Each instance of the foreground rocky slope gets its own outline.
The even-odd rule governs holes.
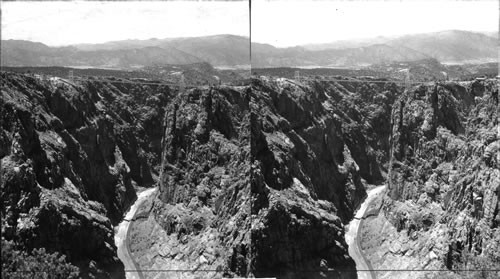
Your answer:
[[[486,272],[460,273],[451,276],[471,276],[471,278],[497,278],[498,273],[490,271],[500,269],[500,230],[499,200],[500,192],[500,144],[498,136],[498,85],[493,81],[477,81],[465,83],[449,83],[430,86],[421,86],[408,91],[394,103],[392,118],[391,160],[389,174],[389,192],[385,204],[385,215],[399,233],[394,233],[391,237],[410,240],[414,243],[404,249],[392,249],[391,253],[400,256],[407,254],[413,258],[419,259],[414,268],[491,270]],[[423,272],[417,276],[429,276]],[[396,266],[399,261],[392,261]]]
[[[160,144],[162,135],[160,127],[164,107],[171,93],[169,88],[158,86],[147,86],[91,81],[76,85],[61,81],[43,81],[24,75],[2,72],[1,125],[0,135],[2,242],[10,240],[14,241],[16,249],[30,251],[34,248],[45,248],[48,253],[58,252],[66,256],[66,260],[80,268],[80,276],[96,276],[100,278],[123,277],[123,264],[117,259],[113,238],[113,225],[119,221],[125,208],[135,199],[134,184],[146,185],[154,183],[158,170],[153,167],[159,165]]]

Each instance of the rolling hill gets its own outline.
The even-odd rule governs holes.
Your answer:
[[[305,67],[309,66],[324,67],[344,67],[353,68],[383,63],[417,61],[425,59],[435,59],[440,62],[453,64],[493,62],[497,61],[497,37],[492,33],[486,33],[453,30],[431,33],[415,34],[396,37],[380,37],[348,41],[342,41],[325,44],[278,48],[271,45],[254,42],[250,44],[249,38],[235,35],[218,35],[201,37],[114,41],[100,44],[84,44],[61,47],[52,47],[36,42],[13,40],[2,40],[1,66],[79,66],[115,68],[136,68],[177,64],[187,64],[207,62],[216,67],[239,67],[251,65],[256,68],[269,67]]]
[[[221,66],[233,67],[249,65],[249,41],[246,37],[227,35],[219,35],[203,37],[170,39],[132,40],[120,41],[94,45],[86,44],[63,47],[50,47],[41,43],[18,40],[2,40],[1,62],[2,66],[82,66],[116,68],[129,68],[160,65],[183,64],[189,64],[203,62],[207,62],[215,66]]]
[[[497,61],[497,56],[498,34],[495,32],[474,32],[458,30],[449,30],[438,32],[406,35],[397,37],[380,37],[360,39],[345,41],[339,41],[323,44],[314,44],[302,46],[308,50],[317,51],[323,51],[329,49],[359,48],[382,44],[391,47],[401,49],[414,50],[430,58],[436,59],[442,63],[461,63],[490,62]]]
[[[389,46],[401,46],[419,51],[444,63],[483,62],[489,62],[497,59],[497,51],[498,39],[481,33],[455,30],[434,33],[411,35],[404,36],[387,42]]]
[[[133,49],[120,49],[83,51],[73,47],[65,47],[53,48],[40,43],[35,43],[27,41],[8,40],[2,42],[2,49],[1,54],[2,66],[82,66],[95,67],[118,68],[131,68],[135,66],[140,66],[160,64],[188,64],[201,62],[204,60],[172,47],[159,47],[151,46]]]

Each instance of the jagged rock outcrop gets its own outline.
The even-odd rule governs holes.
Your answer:
[[[434,85],[420,86],[404,93],[394,104],[392,116],[391,160],[388,181],[390,198],[386,200],[385,210],[387,218],[400,230],[405,229],[413,240],[425,242],[425,248],[418,252],[423,255],[432,251],[438,268],[459,269],[466,268],[484,270],[497,270],[500,266],[499,227],[500,221],[499,208],[500,186],[500,160],[498,130],[498,85],[494,80],[462,83],[442,83]],[[498,274],[489,273],[479,274],[474,275],[495,278]],[[429,237],[437,233],[442,237]]]
[[[66,256],[67,260],[79,267],[83,277],[96,276],[100,278],[123,277],[123,264],[117,259],[113,236],[113,225],[119,221],[124,211],[135,198],[134,184],[146,185],[154,183],[154,165],[159,163],[161,133],[161,116],[170,92],[169,88],[158,86],[141,86],[127,84],[90,81],[75,85],[60,80],[44,81],[25,75],[2,72],[1,126],[0,135],[2,236],[9,240],[14,240],[20,248],[27,250],[43,247],[49,252],[58,252]]]
[[[382,150],[389,143],[382,138],[390,133],[389,123],[384,120],[390,116],[389,104],[396,91],[394,84],[387,83],[379,88],[374,84],[357,85],[345,82],[314,81],[299,83],[284,79],[274,80],[263,78],[253,80],[251,126],[252,134],[252,266],[254,275],[286,278],[356,278],[355,272],[341,272],[355,269],[354,261],[348,256],[343,227],[353,216],[353,212],[366,194],[363,179],[372,183],[383,180],[383,163],[388,157]],[[362,107],[372,101],[372,106]]]
[[[354,262],[349,258],[344,237],[344,227],[365,194],[365,180],[373,183],[382,181],[385,172],[383,164],[388,157],[383,150],[388,144],[390,105],[397,91],[393,84],[359,86],[348,83],[320,82],[298,85],[286,80],[255,79],[251,87],[223,87],[192,89],[178,95],[166,109],[160,192],[154,203],[139,210],[142,217],[133,224],[131,251],[145,269],[193,270],[192,276],[213,277],[222,274],[239,276],[276,276],[280,278],[355,277]],[[148,278],[160,278],[162,273],[148,273]],[[216,270],[220,272],[209,274],[201,270]],[[386,140],[378,138],[378,134],[386,136]],[[374,105],[363,107],[373,101]]]
[[[144,224],[142,229],[152,232],[150,239],[131,243],[132,251],[144,268],[180,270],[192,270],[200,276],[207,278],[215,275],[198,270],[217,270],[220,274],[245,276],[249,274],[250,242],[250,112],[248,87],[192,88],[176,96],[166,110],[159,197],[151,208],[152,216]],[[150,253],[157,253],[162,257],[156,257],[152,260],[141,261],[144,250],[140,248],[151,244]],[[140,230],[141,222],[135,225]],[[157,276],[151,273],[146,276]]]

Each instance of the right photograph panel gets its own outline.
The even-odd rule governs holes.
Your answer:
[[[498,111],[498,47],[499,3],[495,1],[444,1],[251,1],[251,45],[252,87],[250,99],[251,113],[251,214],[252,218],[250,267],[254,277],[286,278],[500,278],[500,133]]]

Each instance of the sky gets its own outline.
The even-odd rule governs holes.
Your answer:
[[[275,1],[253,0],[252,5],[252,42],[270,43],[275,46],[282,47],[316,43],[324,43],[341,40],[422,33],[457,29],[472,31],[498,31],[499,21],[499,0],[467,1],[447,0],[419,1]]]
[[[51,46],[57,46],[81,43],[99,43],[118,40],[206,36],[206,35],[227,34],[249,36],[249,15],[248,2],[243,1],[235,2],[143,2],[85,2],[81,1],[63,2],[1,2],[2,17],[2,39],[20,39],[41,42]]]
[[[165,2],[92,2],[74,1],[72,2],[1,2],[2,18],[1,16],[2,39],[21,39],[41,42],[51,46],[58,46],[82,43],[99,43],[116,40],[204,36],[219,34],[229,34],[249,36],[249,6],[247,1],[231,2],[201,2],[187,1]],[[271,44],[280,47],[317,43],[326,43],[340,40],[430,32],[455,29],[475,31],[498,31],[499,9],[498,0],[466,1],[449,0],[357,1],[282,1],[252,0],[252,41]]]

